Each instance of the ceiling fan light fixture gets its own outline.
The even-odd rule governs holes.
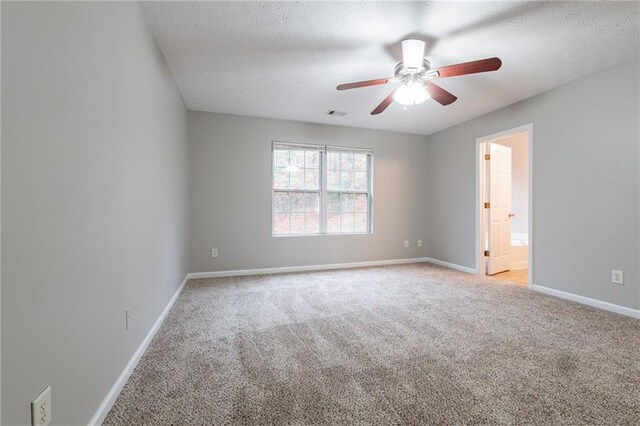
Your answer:
[[[430,95],[422,84],[418,82],[408,84],[404,85],[397,89],[394,95],[394,100],[402,105],[416,105],[421,103],[425,101],[430,98]]]
[[[502,62],[499,57],[495,57],[440,67],[433,69],[429,61],[424,58],[425,43],[417,39],[404,39],[402,45],[403,61],[398,63],[394,70],[394,77],[381,78],[338,85],[337,90],[343,90],[382,85],[389,83],[402,83],[400,87],[390,93],[371,111],[370,115],[378,115],[385,111],[394,101],[404,106],[419,104],[431,98],[443,106],[451,105],[458,98],[431,80],[438,78],[444,78],[495,71],[501,68]]]

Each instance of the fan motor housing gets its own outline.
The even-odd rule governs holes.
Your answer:
[[[408,69],[404,67],[404,62],[401,62],[396,65],[394,73],[395,77],[401,79],[413,78],[416,79],[424,79],[425,75],[430,69],[430,63],[427,59],[423,59],[422,68],[419,70],[412,69]]]

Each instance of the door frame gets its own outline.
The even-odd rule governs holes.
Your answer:
[[[485,275],[486,271],[484,259],[484,244],[485,223],[484,218],[485,214],[483,206],[482,191],[485,184],[485,167],[483,151],[481,149],[483,143],[490,142],[494,140],[517,134],[527,133],[528,153],[528,234],[528,288],[532,290],[534,283],[534,255],[533,220],[534,204],[533,181],[533,122],[510,129],[476,138],[476,269],[479,275]]]

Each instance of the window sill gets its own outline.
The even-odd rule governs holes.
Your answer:
[[[272,234],[271,236],[276,238],[297,237],[308,237],[331,236],[346,236],[369,235],[373,235],[373,232],[355,232],[353,233],[327,233],[305,234]]]

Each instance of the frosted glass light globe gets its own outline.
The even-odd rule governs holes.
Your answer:
[[[425,101],[430,98],[430,97],[424,86],[421,83],[417,82],[402,86],[394,93],[394,100],[402,105],[416,105],[421,103]]]

